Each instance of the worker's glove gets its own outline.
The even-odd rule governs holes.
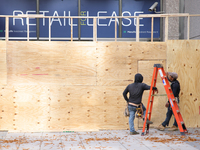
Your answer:
[[[168,109],[169,105],[169,103],[168,101],[165,105],[165,107],[167,107]]]

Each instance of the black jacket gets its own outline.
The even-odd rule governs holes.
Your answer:
[[[144,90],[149,90],[150,88],[150,86],[144,83],[142,83],[143,79],[143,76],[142,75],[138,73],[138,74],[135,75],[135,79],[134,83],[128,85],[124,91],[123,94],[124,99],[128,102],[134,103],[135,104],[139,104],[141,103]],[[127,96],[128,92],[129,94],[129,99]],[[156,87],[153,89],[157,89]]]

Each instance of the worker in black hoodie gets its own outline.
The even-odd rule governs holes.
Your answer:
[[[124,91],[123,94],[124,98],[127,102],[128,103],[128,107],[130,114],[129,119],[130,135],[132,135],[139,134],[139,133],[135,131],[134,126],[134,121],[135,117],[136,109],[137,108],[142,104],[143,114],[146,114],[146,109],[144,105],[142,103],[142,98],[144,90],[150,90],[150,86],[144,83],[142,83],[143,81],[143,76],[140,74],[138,72],[135,76],[135,80],[134,83],[128,85]],[[147,117],[147,124],[151,124],[154,122],[149,121]],[[153,87],[153,91],[154,89],[157,93],[158,91],[156,87],[155,87]],[[129,94],[129,99],[127,96],[128,92]],[[143,119],[144,121],[144,118]]]

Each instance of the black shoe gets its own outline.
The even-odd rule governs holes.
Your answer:
[[[153,124],[153,122],[147,119],[146,124]]]
[[[130,135],[134,135],[139,134],[138,132],[134,131],[135,132],[130,132]]]

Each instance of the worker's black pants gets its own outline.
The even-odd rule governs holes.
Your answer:
[[[172,115],[173,113],[171,106],[170,107],[169,105],[168,110],[166,114],[166,118],[164,122],[161,124],[165,127],[168,126]],[[175,117],[174,116],[174,121],[173,125],[177,127],[178,127]],[[178,102],[179,104],[179,100],[178,98]]]

